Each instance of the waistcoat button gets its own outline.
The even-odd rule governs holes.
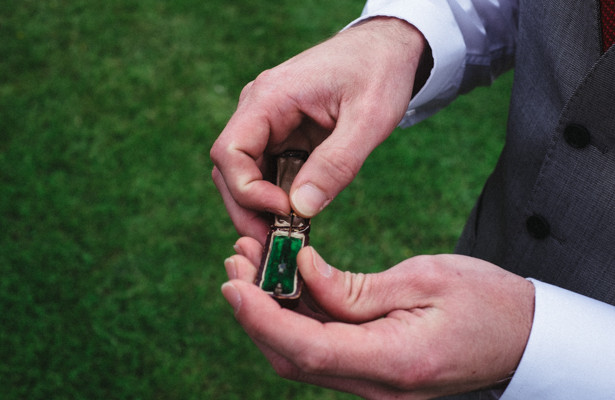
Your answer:
[[[572,123],[567,126],[564,131],[564,137],[567,143],[572,147],[577,149],[581,149],[589,145],[590,141],[590,133],[584,126],[577,124]]]
[[[531,236],[537,239],[543,239],[547,237],[550,233],[550,226],[547,220],[543,216],[535,214],[527,218],[526,223],[526,227],[528,231]]]

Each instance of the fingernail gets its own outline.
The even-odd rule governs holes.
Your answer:
[[[298,188],[292,195],[292,201],[295,211],[299,214],[308,217],[312,217],[320,212],[328,203],[326,194],[311,183],[307,183]]]
[[[265,211],[266,212],[273,215],[279,215],[281,216],[286,215],[289,213],[280,209],[268,208],[266,208]]]
[[[327,278],[331,276],[332,272],[332,267],[322,259],[314,249],[310,248],[312,255],[312,261],[314,269],[322,276]]]
[[[241,251],[241,247],[237,244],[234,244],[233,247],[234,251],[238,254],[242,255]]]
[[[233,284],[229,282],[225,282],[221,288],[222,293],[225,298],[233,308],[236,315],[239,311],[241,306],[242,299],[241,301],[241,296],[239,292]]]
[[[224,261],[224,265],[229,279],[236,279],[237,277],[237,270],[235,262],[232,258],[228,258]]]

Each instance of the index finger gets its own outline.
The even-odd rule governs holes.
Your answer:
[[[210,154],[213,161],[223,176],[226,185],[234,200],[242,207],[259,211],[266,211],[281,215],[290,214],[290,204],[287,194],[282,190],[264,179],[263,172],[267,162],[266,155],[267,150],[282,151],[294,141],[305,147],[305,137],[295,133],[305,116],[294,96],[299,89],[293,76],[285,73],[283,68],[277,67],[276,72],[266,71],[260,74],[255,81],[247,85],[243,92],[237,109],[212,147]]]
[[[264,152],[269,138],[269,124],[261,117],[248,115],[236,112],[212,147],[210,154],[212,160],[220,172],[225,185],[235,202],[244,208],[260,211],[267,211],[279,214],[287,214],[290,210],[286,194],[273,184],[265,180],[262,171],[265,166]]]

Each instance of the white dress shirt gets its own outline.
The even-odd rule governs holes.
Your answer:
[[[450,103],[458,94],[466,92],[478,85],[489,84],[494,78],[513,64],[518,0],[368,0],[361,16],[350,25],[371,17],[380,16],[396,17],[407,21],[421,31],[432,49],[434,64],[431,74],[424,86],[411,101],[401,126],[410,126],[431,115]],[[501,396],[501,400],[546,400],[615,399],[615,307],[545,283],[530,279],[535,287],[535,309],[533,326],[524,354],[511,382]]]
[[[490,84],[495,77],[512,66],[514,59],[514,50],[516,31],[516,16],[517,2],[512,0],[505,2],[494,0],[481,1],[461,0],[369,0],[366,4],[361,17],[349,25],[374,16],[389,16],[405,20],[419,29],[425,37],[431,48],[434,61],[432,72],[424,86],[412,99],[405,117],[400,125],[406,127],[414,124],[433,114],[451,102],[458,94],[467,92],[476,86]]]

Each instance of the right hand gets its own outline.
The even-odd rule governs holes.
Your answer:
[[[253,237],[263,243],[269,226],[261,216],[264,211],[286,216],[292,209],[301,216],[310,218],[318,213],[353,180],[369,153],[387,137],[403,117],[411,97],[415,75],[425,44],[424,38],[412,25],[395,18],[374,18],[340,33],[328,40],[261,74],[243,89],[236,111],[211,149],[211,157],[215,165],[212,176],[234,224],[240,234]],[[310,151],[310,155],[291,187],[290,196],[264,178],[269,157],[291,148]]]
[[[521,360],[531,331],[534,313],[534,287],[531,282],[483,260],[459,255],[422,256],[410,258],[391,268],[375,274],[358,274],[339,270],[330,265],[311,247],[302,249],[297,256],[297,264],[305,284],[299,305],[293,310],[283,308],[254,284],[262,248],[253,238],[240,238],[235,247],[237,254],[224,261],[230,280],[222,286],[222,293],[234,309],[236,319],[280,375],[286,378],[352,393],[368,399],[426,399],[498,386],[509,379]]]

